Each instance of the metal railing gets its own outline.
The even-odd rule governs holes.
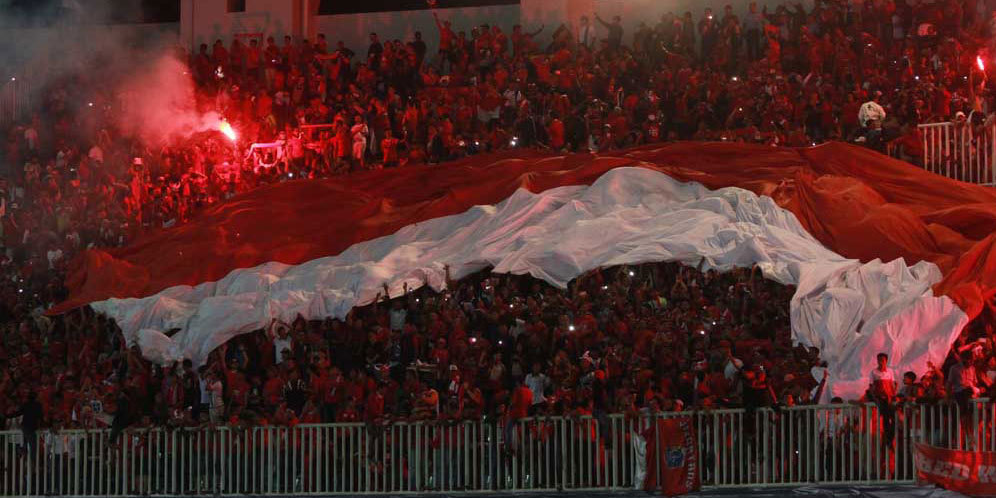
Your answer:
[[[694,429],[703,486],[771,486],[813,483],[904,483],[913,481],[912,443],[921,442],[958,449],[996,449],[996,407],[984,400],[973,402],[964,414],[955,404],[915,405],[898,408],[892,416],[883,416],[875,404],[845,404],[753,410],[734,409],[631,416],[529,418],[507,426],[489,421],[395,423],[384,426],[357,424],[299,425],[291,427],[226,427],[130,429],[112,437],[110,430],[38,432],[29,446],[20,431],[0,432],[0,496],[71,495],[75,496],[178,495],[411,493],[429,491],[615,490],[641,488],[645,472],[660,472],[660,468],[646,469],[646,443],[640,434],[656,418],[687,417]]]
[[[923,167],[929,171],[950,178],[966,182],[987,185],[996,185],[996,123],[990,123],[980,126],[975,126],[968,122],[944,122],[918,125],[923,141]]]

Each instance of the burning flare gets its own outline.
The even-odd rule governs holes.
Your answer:
[[[221,121],[218,127],[219,131],[227,136],[233,142],[237,140],[237,135],[235,131],[230,124],[226,121]]]
[[[983,60],[981,56],[977,55],[976,59],[976,63],[980,71],[986,72],[985,71],[985,65]]]

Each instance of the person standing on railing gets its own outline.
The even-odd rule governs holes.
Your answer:
[[[508,449],[513,453],[517,451],[517,445],[515,437],[517,435],[516,426],[519,420],[527,418],[534,398],[534,394],[524,379],[513,391],[510,400],[508,415],[504,432],[504,440]]]
[[[877,356],[877,368],[870,373],[870,384],[869,388],[870,400],[876,403],[883,422],[883,435],[885,444],[892,447],[895,433],[895,400],[898,387],[898,378],[896,372],[888,366],[888,355],[880,352]]]
[[[976,394],[976,388],[975,384],[977,375],[975,367],[971,360],[971,352],[966,351],[955,355],[957,361],[949,367],[948,373],[946,377],[948,390],[951,395],[963,410],[967,408],[969,400]]]
[[[978,376],[972,360],[972,354],[971,349],[954,354],[957,361],[949,367],[947,378],[948,391],[958,406],[960,413],[960,421],[964,430],[970,430],[972,423],[971,407],[970,403],[978,391],[976,384]]]
[[[42,406],[37,399],[37,394],[34,390],[27,393],[27,399],[18,410],[7,414],[7,418],[21,417],[20,427],[21,427],[24,449],[30,460],[28,461],[34,461],[34,457],[37,449],[37,430],[44,414]]]

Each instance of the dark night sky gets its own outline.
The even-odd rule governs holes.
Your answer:
[[[180,0],[75,0],[85,12],[99,11],[108,13],[108,22],[178,22],[180,15]],[[27,24],[45,24],[63,14],[62,0],[0,0],[0,7],[3,17],[7,19],[14,17]]]
[[[180,0],[74,0],[87,13],[100,12],[100,22],[126,23],[143,22],[179,22],[180,14]],[[61,17],[66,12],[62,5],[63,0],[0,0],[0,21],[10,24],[44,26]],[[361,2],[352,2],[344,0],[319,0],[319,15],[414,10],[428,8],[426,0],[365,0]],[[517,4],[520,0],[438,0],[438,8],[512,4]]]

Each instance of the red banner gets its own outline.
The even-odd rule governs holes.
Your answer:
[[[653,491],[659,488],[667,496],[687,494],[700,488],[700,476],[697,457],[695,434],[690,417],[659,419],[656,425],[651,425],[641,434],[646,442],[646,476],[644,482],[644,490]]]
[[[915,459],[918,483],[932,483],[949,490],[972,496],[996,496],[996,453],[990,452],[949,450],[916,443],[915,452]]]

